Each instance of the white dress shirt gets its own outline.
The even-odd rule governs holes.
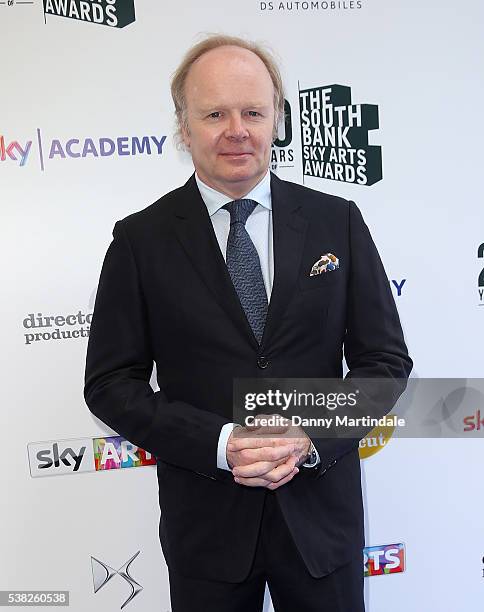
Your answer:
[[[270,170],[265,175],[256,186],[242,198],[251,199],[258,203],[248,218],[245,227],[257,251],[259,257],[263,279],[269,303],[273,285],[274,269],[273,248],[272,205],[270,185]],[[218,243],[225,260],[228,237],[230,229],[230,213],[223,206],[234,199],[208,186],[195,174],[197,185],[210,216]],[[230,434],[238,424],[228,423],[222,427],[219,437],[217,452],[217,467],[221,469],[230,470],[226,457],[227,442]],[[314,465],[319,464],[319,455],[318,460]]]

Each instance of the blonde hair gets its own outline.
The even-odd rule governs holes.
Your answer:
[[[186,107],[185,84],[188,73],[192,65],[203,55],[213,49],[225,46],[236,46],[250,51],[259,57],[264,64],[271,78],[274,88],[274,137],[277,137],[277,128],[284,115],[284,90],[281,75],[277,64],[271,52],[255,42],[246,40],[238,37],[220,34],[211,34],[190,48],[186,53],[181,63],[173,74],[171,84],[171,93],[175,107],[176,127],[175,139],[180,143],[182,139],[182,128],[188,131]]]

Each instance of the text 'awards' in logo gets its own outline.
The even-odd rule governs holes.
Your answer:
[[[123,28],[135,21],[135,13],[134,0],[90,0],[89,2],[84,0],[43,0],[44,16],[49,15],[59,16],[86,22],[119,28]]]
[[[340,85],[331,85],[299,91],[302,151],[303,175],[370,186],[382,179],[382,163],[381,146],[368,145],[368,132],[379,128],[378,106],[371,104],[351,104],[351,87]]]
[[[398,543],[379,546],[366,547],[363,551],[364,557],[364,577],[379,575],[383,575],[403,572],[405,569],[405,547],[403,543]]]
[[[127,582],[131,589],[131,593],[121,606],[122,610],[143,588],[129,573],[131,563],[141,553],[138,551],[117,570],[111,567],[105,563],[91,556],[91,561],[94,589],[94,593],[97,593],[101,588],[107,584],[113,576],[118,575]]]

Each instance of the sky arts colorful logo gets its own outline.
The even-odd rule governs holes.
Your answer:
[[[20,142],[16,140],[10,140],[4,135],[0,134],[0,162],[7,162],[24,167],[31,156],[33,142],[35,141],[36,154],[41,171],[45,171],[49,162],[57,160],[94,158],[98,158],[150,155],[162,155],[166,135],[158,136],[153,135],[86,138],[54,139],[45,140],[42,135],[41,128],[37,129],[36,139]]]
[[[28,453],[31,476],[37,477],[85,472],[101,471],[155,465],[157,460],[148,452],[131,443],[120,436],[111,437],[75,439],[44,442],[36,442],[28,444]]]
[[[148,452],[132,444],[118,435],[117,437],[97,438],[93,440],[94,458],[96,471],[135,467],[139,467],[156,464],[155,458]]]
[[[400,573],[405,570],[405,547],[403,543],[367,547],[363,549],[364,557],[364,577],[386,574]]]

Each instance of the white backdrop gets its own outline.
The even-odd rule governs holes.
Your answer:
[[[88,328],[100,269],[115,221],[154,202],[160,195],[186,181],[192,170],[191,161],[174,148],[169,78],[185,50],[204,32],[225,32],[264,41],[276,51],[282,65],[292,122],[291,163],[279,163],[278,176],[357,201],[377,244],[393,288],[417,377],[480,377],[482,373],[484,299],[479,294],[478,277],[484,263],[476,254],[484,238],[481,159],[483,82],[482,75],[484,5],[477,0],[459,3],[448,0],[341,0],[337,2],[259,2],[255,0],[210,0],[173,3],[135,0],[135,20],[123,28],[44,14],[42,2],[0,1],[0,30],[2,45],[0,112],[0,199],[2,207],[2,361],[4,460],[1,468],[0,589],[69,589],[72,610],[118,610],[130,593],[130,585],[118,575],[94,594],[92,556],[117,570],[138,551],[129,573],[144,589],[126,606],[132,611],[170,610],[166,567],[159,547],[157,486],[155,468],[95,470],[93,439],[116,434],[92,417],[82,400],[83,374]],[[478,612],[484,601],[484,539],[480,513],[484,500],[481,471],[483,452],[481,440],[392,440],[378,453],[362,460],[367,547],[405,544],[405,570],[365,578],[367,609],[372,612],[423,610]],[[335,84],[351,87],[352,103],[377,105],[380,127],[369,132],[369,144],[381,146],[383,179],[370,186],[303,176],[298,91]],[[117,14],[121,22],[132,1],[89,2],[89,15]],[[85,446],[77,471],[72,455],[62,454],[69,446],[75,455]],[[56,443],[62,459],[48,467]],[[48,13],[61,8],[62,2],[46,2]],[[133,457],[125,447],[125,466]]]

